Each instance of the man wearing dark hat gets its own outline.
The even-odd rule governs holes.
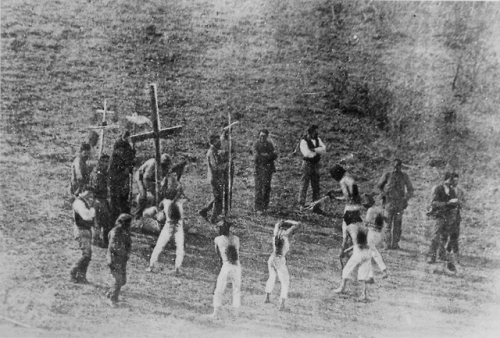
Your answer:
[[[311,125],[307,130],[307,132],[300,142],[300,150],[303,157],[301,182],[301,186],[298,201],[300,206],[304,208],[308,188],[310,183],[312,191],[312,198],[314,202],[320,198],[320,171],[319,173],[321,156],[326,153],[326,147],[318,136],[318,125]],[[311,211],[321,214],[323,213],[318,203]]]
[[[255,189],[254,206],[256,212],[262,212],[267,210],[269,205],[271,188],[271,181],[273,173],[276,171],[274,162],[278,156],[274,149],[274,145],[267,139],[269,134],[268,130],[264,129],[259,132],[259,139],[253,144],[254,166]]]
[[[456,193],[452,186],[453,182],[453,175],[450,171],[445,173],[443,183],[433,188],[430,209],[427,215],[432,218],[434,224],[433,235],[429,249],[428,256],[428,263],[431,264],[436,262],[436,255],[440,256],[445,259],[444,254],[444,242],[447,238],[448,234],[452,231],[456,223],[458,213],[459,203]]]
[[[88,185],[90,172],[87,162],[90,156],[91,149],[90,144],[86,143],[82,143],[79,153],[76,157],[72,163],[71,170],[71,175],[70,194],[73,196],[78,196],[85,188]]]
[[[135,151],[128,141],[130,134],[129,130],[125,130],[119,139],[115,142],[109,168],[109,178],[108,182],[110,203],[112,218],[114,220],[122,213],[130,213],[130,205],[128,201],[130,188],[129,179],[129,175],[133,169],[135,157]]]
[[[402,232],[402,223],[403,213],[407,206],[409,199],[413,197],[414,190],[408,175],[401,171],[402,163],[400,159],[395,159],[393,162],[393,169],[383,174],[376,186],[382,195],[382,203],[386,212],[386,222],[384,231],[386,239],[386,249],[400,249],[399,243]]]

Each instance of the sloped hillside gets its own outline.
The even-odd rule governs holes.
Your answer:
[[[497,332],[499,264],[498,189],[498,59],[495,54],[500,4],[494,3],[402,2],[289,0],[253,1],[248,0],[138,1],[124,0],[84,1],[5,1],[1,3],[1,83],[2,103],[0,243],[0,327],[6,336],[75,337],[241,336],[438,337],[494,337]],[[183,134],[176,139],[162,142],[162,150],[191,161],[183,180],[190,200],[186,206],[186,228],[197,228],[197,234],[188,234],[183,272],[178,277],[169,273],[176,252],[171,244],[159,258],[164,270],[154,275],[145,272],[156,237],[136,232],[121,306],[116,310],[106,306],[104,294],[112,281],[102,249],[95,248],[89,272],[90,285],[73,285],[68,280],[68,271],[79,255],[72,234],[72,218],[68,199],[69,165],[81,142],[88,138],[88,126],[97,124],[94,112],[105,104],[116,113],[109,120],[128,128],[124,117],[133,113],[149,116],[148,83],[157,83],[162,126],[183,125]],[[392,276],[384,281],[376,270],[376,283],[369,288],[370,302],[356,302],[361,286],[353,283],[344,297],[331,292],[341,282],[338,258],[342,204],[334,203],[323,206],[328,215],[297,214],[296,197],[300,175],[300,157],[291,155],[306,125],[318,123],[329,152],[324,159],[322,191],[337,187],[327,175],[327,167],[346,157],[363,191],[369,191],[392,158],[401,157],[417,191],[405,215],[402,251],[383,252]],[[239,124],[235,127],[236,173],[233,213],[238,222],[234,230],[242,242],[241,257],[244,277],[241,316],[235,319],[229,306],[224,306],[221,322],[202,317],[211,311],[213,286],[219,265],[212,244],[217,231],[195,214],[210,196],[204,160],[207,137],[227,122],[228,111]],[[468,198],[461,235],[462,265],[457,275],[449,276],[423,262],[432,228],[425,216],[429,191],[447,169],[459,171]],[[280,217],[298,219],[305,225],[294,238],[288,262],[292,281],[288,312],[278,313],[275,304],[263,305],[272,226]],[[269,129],[280,155],[274,179],[270,213],[266,215],[253,214],[253,175],[251,146],[261,128]],[[154,155],[152,141],[136,145],[140,162]],[[119,131],[113,129],[105,133],[105,151],[109,154]],[[232,298],[227,290],[225,305]]]

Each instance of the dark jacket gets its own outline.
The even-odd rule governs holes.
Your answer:
[[[129,230],[125,230],[120,226],[115,226],[110,232],[108,236],[109,244],[107,254],[107,260],[108,264],[120,263],[124,263],[128,261],[130,255],[131,249],[131,235]]]
[[[278,156],[274,149],[274,146],[271,141],[261,142],[259,140],[254,143],[253,147],[254,161],[254,166],[256,170],[265,170],[272,173],[276,171],[274,162]]]
[[[111,158],[109,168],[109,185],[111,189],[114,186],[120,186],[127,182],[129,177],[129,171],[133,168],[135,156],[135,151],[127,141],[120,138],[120,139],[116,141],[113,152]]]

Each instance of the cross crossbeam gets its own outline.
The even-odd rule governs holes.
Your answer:
[[[158,109],[156,84],[150,84],[150,90],[151,108],[152,112],[151,119],[153,131],[130,136],[132,144],[150,139],[154,139],[156,166],[156,178],[155,201],[156,206],[159,202],[160,183],[162,175],[160,161],[161,157],[160,150],[160,139],[166,139],[170,136],[180,133],[182,130],[182,125],[161,129],[159,112]]]

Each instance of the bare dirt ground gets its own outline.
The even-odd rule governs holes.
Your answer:
[[[456,275],[443,274],[440,265],[426,265],[424,256],[429,242],[430,226],[424,215],[428,193],[438,174],[419,165],[408,170],[417,191],[405,215],[402,250],[382,252],[391,276],[384,281],[376,271],[376,284],[369,286],[369,302],[357,301],[361,285],[349,284],[346,295],[333,294],[341,275],[338,257],[341,204],[325,205],[326,216],[294,214],[294,195],[298,185],[300,159],[286,155],[293,150],[296,132],[303,128],[303,116],[297,105],[313,107],[305,112],[323,123],[325,138],[332,150],[325,159],[325,167],[364,142],[355,138],[339,137],[340,129],[361,131],[368,140],[372,133],[364,122],[335,113],[325,116],[313,99],[298,102],[297,95],[306,85],[298,74],[307,75],[308,66],[291,65],[305,35],[297,35],[293,42],[279,39],[285,20],[302,20],[284,9],[280,1],[184,1],[136,3],[132,1],[2,1],[2,133],[0,165],[1,174],[0,291],[0,336],[5,337],[332,337],[498,337],[500,333],[500,264],[497,220],[481,221],[483,210],[467,209],[461,236],[462,262]],[[79,254],[72,236],[72,218],[68,200],[69,164],[80,142],[85,139],[92,114],[108,97],[112,108],[122,117],[134,111],[148,115],[148,97],[143,88],[150,82],[160,84],[160,108],[164,125],[182,123],[186,129],[177,143],[164,142],[164,150],[189,153],[198,159],[190,164],[185,180],[186,193],[191,199],[186,206],[187,228],[195,227],[198,234],[188,234],[182,275],[171,274],[175,252],[171,244],[159,259],[164,269],[155,275],[145,272],[156,237],[134,232],[133,253],[128,268],[128,283],[123,289],[121,305],[115,310],[106,305],[104,294],[113,281],[105,262],[105,250],[95,247],[88,275],[89,286],[69,283],[69,270]],[[221,321],[206,317],[212,310],[212,292],[218,273],[218,260],[213,248],[214,228],[195,215],[209,196],[204,163],[205,141],[211,130],[218,130],[229,108],[242,123],[237,137],[238,155],[233,213],[238,220],[234,233],[240,237],[243,278],[241,315],[235,318],[230,305],[231,291],[226,292]],[[277,312],[278,282],[271,305],[263,304],[272,226],[281,217],[297,219],[305,224],[293,239],[288,264],[292,280],[287,312]],[[281,139],[276,138],[281,156],[274,182],[270,214],[259,217],[252,212],[253,181],[249,149],[255,130],[265,125],[279,132]],[[369,158],[351,169],[361,177],[362,190],[371,190],[380,172],[381,163]],[[151,144],[142,144],[138,150],[141,160],[152,155]],[[324,171],[323,191],[335,187]],[[106,145],[108,153],[116,133],[108,132]],[[279,21],[279,13],[289,15]]]

